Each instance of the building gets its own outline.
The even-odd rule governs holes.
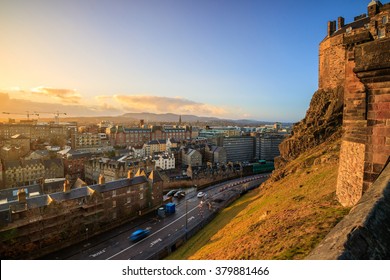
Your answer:
[[[198,151],[194,149],[188,148],[184,149],[182,149],[182,165],[191,166],[193,167],[198,166],[202,166],[202,154]]]
[[[153,160],[153,161],[155,164],[155,168],[160,168],[163,170],[175,169],[175,159],[174,154],[170,153],[161,153],[163,154],[154,155]]]
[[[206,145],[205,150],[205,158],[206,162],[215,163],[226,164],[227,162],[227,158],[226,149],[223,147],[216,146],[212,146]]]
[[[127,146],[142,145],[147,142],[151,140],[151,130],[147,128],[126,128],[122,125],[118,125],[107,129],[107,130],[112,147],[113,146]]]
[[[247,136],[241,136],[237,137],[224,137],[222,146],[226,149],[226,158],[228,162],[235,162],[252,161],[255,157],[255,137]]]
[[[98,133],[76,133],[71,136],[71,145],[72,149],[84,149],[97,148],[101,148],[102,146],[102,136]]]
[[[71,134],[77,131],[77,123],[71,123],[57,124],[51,123],[47,124],[43,123],[5,123],[7,124],[0,123],[0,137],[3,137],[7,139],[14,135],[19,134],[32,140],[43,139],[50,139],[54,137],[61,137],[65,138],[70,137]]]
[[[191,127],[175,127],[169,126],[165,127],[161,126],[153,126],[150,128],[144,128],[144,126],[141,128],[126,128],[123,126],[119,125],[107,129],[110,140],[112,146],[125,146],[142,145],[148,142],[154,140],[166,140],[172,138],[176,140],[183,140],[191,138]]]
[[[18,160],[22,157],[26,155],[30,152],[30,139],[27,137],[21,134],[15,134],[8,138],[2,138],[0,142],[1,149],[0,150],[0,158],[6,160]]]
[[[21,186],[25,186],[35,184],[39,182],[43,178],[64,178],[64,167],[62,159],[46,159],[42,160],[36,159],[31,160],[3,161],[2,168],[2,188],[9,188]]]
[[[152,156],[156,153],[158,153],[166,151],[167,147],[166,144],[166,140],[153,140],[146,143],[143,146],[144,153],[145,151],[145,157]]]
[[[138,169],[146,170],[146,172],[151,172],[154,168],[154,162],[148,159],[135,159],[130,156],[125,156],[119,159],[113,159],[101,157],[97,158],[90,158],[85,162],[84,167],[85,181],[90,184],[93,184],[98,182],[100,176],[104,176],[106,182],[111,182],[123,178],[130,178],[134,177]]]
[[[65,176],[68,176],[71,182],[73,183],[79,178],[83,180],[85,180],[84,173],[84,168],[85,164],[91,157],[91,153],[87,152],[77,151],[73,150],[69,150],[66,154],[63,155],[64,169]]]
[[[358,16],[350,23],[345,23],[344,17],[340,17],[335,21],[329,21],[326,36],[319,46],[319,91],[324,96],[329,96],[333,99],[339,100],[338,106],[342,112],[343,132],[341,145],[339,169],[337,182],[336,193],[341,204],[345,206],[355,205],[378,177],[388,161],[390,152],[389,133],[388,125],[390,118],[389,102],[390,98],[390,67],[389,63],[390,59],[390,3],[384,4],[379,1],[371,1],[367,7],[367,13]]]
[[[273,161],[275,157],[276,157],[280,156],[279,145],[285,138],[287,134],[271,133],[261,133],[256,136],[256,146],[255,159],[271,161]]]
[[[17,199],[7,200],[0,204],[0,234],[3,238],[0,247],[0,254],[2,259],[22,259],[37,258],[42,255],[79,242],[103,231],[128,222],[132,219],[155,210],[163,204],[163,182],[158,172],[154,170],[148,175],[139,176],[132,178],[127,178],[106,183],[104,176],[100,177],[99,184],[79,187],[71,190],[69,181],[64,182],[62,191],[50,194],[41,194],[37,189],[38,195],[33,195],[22,187],[17,191]]]

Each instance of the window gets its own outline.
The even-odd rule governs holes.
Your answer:
[[[384,38],[385,36],[385,29],[379,29],[378,32],[378,38]]]
[[[112,197],[115,197],[116,195],[116,190],[113,190],[112,193]]]
[[[131,202],[131,197],[127,197],[127,204],[130,204]]]
[[[116,201],[115,200],[111,202],[114,202],[112,204],[113,206],[111,207],[115,208],[116,206]]]
[[[139,195],[140,196],[140,200],[142,200],[144,197],[144,195],[142,191]]]
[[[387,16],[383,16],[382,19],[382,24],[387,24],[388,22],[388,16],[386,15]]]
[[[346,33],[349,34],[352,32],[352,27],[349,27],[346,29]]]

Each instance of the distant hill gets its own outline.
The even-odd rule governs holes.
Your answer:
[[[198,122],[203,123],[209,123],[213,125],[238,125],[247,126],[252,125],[252,126],[269,124],[273,124],[275,122],[269,122],[253,120],[243,119],[238,120],[226,119],[222,119],[214,117],[202,117],[194,115],[180,115],[171,113],[158,114],[152,113],[145,112],[141,113],[127,113],[122,115],[116,116],[105,116],[83,117],[64,117],[60,119],[63,121],[76,121],[81,124],[86,123],[97,123],[103,120],[110,121],[117,123],[122,123],[124,124],[134,122],[139,122],[141,119],[145,121],[145,123],[154,123],[158,122],[165,123],[178,123],[181,116],[182,123],[194,123]],[[283,125],[290,125],[293,123],[283,123]]]
[[[180,115],[171,113],[159,114],[143,112],[144,113],[127,113],[121,116],[141,120],[142,118],[146,122],[178,122],[180,117]],[[193,115],[181,115],[182,122],[204,122],[219,121],[222,120],[215,117],[200,117]]]

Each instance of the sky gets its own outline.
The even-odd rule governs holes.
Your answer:
[[[367,12],[368,0],[286,1],[220,0],[44,0],[0,0],[0,112],[20,113],[21,119],[26,112],[64,112],[71,116],[110,116],[133,112],[172,113],[235,119],[295,122],[303,118],[313,94],[318,89],[318,45],[326,37],[327,21],[343,16],[348,24],[353,21],[353,17]]]

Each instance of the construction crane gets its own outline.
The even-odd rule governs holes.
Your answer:
[[[28,121],[31,118],[29,117],[34,115],[39,116],[39,115],[37,112],[31,113],[28,111],[25,112],[27,113],[20,113],[6,112],[2,112],[2,114],[15,115],[23,115],[27,116]]]
[[[55,123],[58,124],[59,122],[59,116],[62,115],[67,115],[67,113],[63,112],[55,111],[57,112],[39,112],[35,111],[33,112],[39,116],[39,114],[54,114]]]

